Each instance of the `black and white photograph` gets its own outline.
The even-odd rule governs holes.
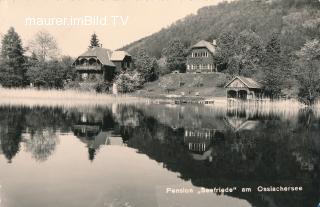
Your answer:
[[[0,207],[320,207],[320,0],[32,0],[0,0]]]

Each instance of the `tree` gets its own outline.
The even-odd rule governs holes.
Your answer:
[[[144,82],[147,82],[156,80],[158,76],[158,65],[156,59],[154,58],[149,57],[146,52],[143,48],[139,50],[136,56],[134,63],[136,69],[142,76],[144,80]]]
[[[175,70],[179,70],[181,72],[185,72],[186,68],[186,48],[182,41],[178,39],[173,39],[175,40],[171,40],[166,48],[164,48],[162,52],[162,56],[166,57],[166,64],[167,68],[171,70],[171,71]]]
[[[236,39],[235,42],[235,52],[233,56],[229,60],[229,64],[228,69],[231,74],[250,76],[255,73],[259,66],[261,59],[262,59],[264,50],[263,49],[263,43],[261,39],[257,34],[250,30],[243,30]]]
[[[57,136],[52,128],[47,128],[49,129],[44,129],[36,130],[35,132],[31,133],[31,138],[29,139],[25,142],[26,150],[27,151],[32,153],[32,157],[36,160],[40,162],[46,161],[50,156],[51,155],[52,155],[56,148],[56,146],[59,142],[58,136]]]
[[[269,93],[271,97],[277,97],[281,92],[282,86],[283,86],[287,71],[285,61],[284,63],[284,58],[281,53],[281,46],[278,33],[275,33],[272,37],[271,39],[266,46],[265,51],[264,57],[262,62],[263,68],[265,88],[267,93]]]
[[[306,42],[305,44],[296,54],[298,58],[297,62],[296,73],[296,78],[299,83],[299,93],[298,95],[301,101],[308,105],[312,105],[320,93],[320,43],[318,39],[314,39]]]
[[[33,65],[30,66],[26,74],[29,80],[33,85],[37,87],[54,88],[63,88],[65,83],[70,80],[74,80],[76,76],[76,73],[72,67],[71,69],[72,60],[73,59],[67,56],[63,56],[61,60],[51,60],[44,63],[37,64]]]
[[[217,54],[215,57],[216,61],[218,66],[223,70],[228,68],[229,60],[229,58],[233,56],[235,51],[234,44],[235,44],[236,36],[232,31],[225,31],[223,32],[222,32],[217,40]]]
[[[100,46],[99,40],[96,34],[94,32],[91,36],[91,38],[89,48],[97,47],[101,47]]]
[[[64,72],[64,74],[63,79],[67,81],[72,81],[76,79],[77,74],[74,67],[72,67],[72,62],[73,64],[74,60],[72,57],[68,56],[62,56],[60,60],[59,61],[61,67]]]
[[[15,31],[12,26],[4,36],[2,40],[1,54],[0,75],[0,84],[9,87],[13,86],[17,87],[18,86],[22,86],[25,84],[24,80],[24,76],[26,71],[25,62],[24,51],[21,40],[19,36]]]
[[[29,42],[29,50],[31,50],[31,52],[35,53],[39,60],[39,61],[43,63],[43,62],[54,59],[58,56],[59,52],[58,46],[56,41],[54,37],[48,32],[44,30],[37,32],[36,34],[34,38],[34,39]]]
[[[263,40],[262,42],[261,37],[251,30],[242,30],[237,37],[234,32],[230,31],[223,32],[219,37],[217,43],[218,47],[217,54],[215,58],[221,70],[226,68],[229,73],[233,75],[237,75],[252,76],[259,69],[264,52]]]

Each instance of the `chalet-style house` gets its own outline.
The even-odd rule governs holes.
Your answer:
[[[86,81],[84,80],[92,81],[96,81],[100,80],[107,81],[112,81],[115,74],[127,69],[131,67],[132,59],[131,55],[125,51],[113,51],[100,47],[92,47],[78,57],[73,64],[73,65],[78,73],[81,81]]]
[[[186,72],[189,73],[200,73],[217,72],[217,66],[214,60],[214,57],[216,53],[216,48],[217,48],[215,40],[212,43],[204,40],[201,40],[196,44],[191,47],[187,57],[187,68]]]
[[[227,90],[227,98],[230,98],[244,100],[248,100],[261,99],[263,95],[263,88],[261,84],[254,80],[250,78],[239,76],[237,76],[227,83],[225,87]]]

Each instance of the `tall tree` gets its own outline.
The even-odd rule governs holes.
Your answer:
[[[144,48],[140,48],[138,52],[135,59],[134,64],[136,69],[142,76],[145,82],[152,81],[156,80],[158,76],[158,65],[156,59],[154,58],[149,57]]]
[[[254,32],[250,30],[243,30],[236,39],[235,44],[234,55],[229,59],[228,70],[231,74],[248,76],[252,76],[258,69],[262,59],[264,51],[263,43],[260,37]]]
[[[100,46],[99,40],[96,34],[94,32],[91,36],[89,48],[97,47],[101,47]]]
[[[264,57],[262,63],[262,67],[264,75],[264,81],[266,89],[266,92],[272,97],[276,97],[280,95],[283,84],[286,76],[286,72],[288,72],[285,66],[284,59],[281,53],[281,46],[278,33],[274,33],[267,45],[266,45]]]
[[[13,27],[12,26],[4,36],[2,40],[1,54],[0,77],[0,84],[11,87],[12,86],[22,86],[24,83],[24,75],[26,71],[25,62],[24,51],[21,39]]]
[[[308,105],[312,105],[320,93],[320,42],[317,38],[306,42],[304,46],[297,52],[297,60],[296,77],[299,83],[300,89],[299,87],[299,92],[298,97],[299,95],[300,100]]]
[[[185,72],[186,68],[186,48],[182,41],[178,39],[173,39],[175,40],[171,40],[166,48],[164,48],[162,52],[162,56],[166,57],[166,64],[167,68],[171,71],[175,70],[179,70],[181,72]]]
[[[217,54],[215,57],[216,60],[220,69],[223,70],[228,68],[229,62],[229,58],[233,56],[235,51],[234,44],[235,44],[236,36],[232,31],[225,31],[223,32],[222,32],[217,40]]]
[[[48,32],[43,30],[44,31],[40,31],[35,35],[34,39],[29,42],[29,48],[31,51],[32,52],[36,54],[40,62],[44,63],[43,62],[54,59],[58,56],[59,52],[58,46],[55,38]]]
[[[297,57],[298,57],[296,66],[296,78],[299,83],[299,92],[298,97],[299,95],[300,100],[308,105],[312,105],[320,94],[320,41],[316,39],[305,42],[307,43],[297,52]]]

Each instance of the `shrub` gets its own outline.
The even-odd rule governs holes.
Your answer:
[[[202,87],[203,85],[203,77],[199,76],[196,76],[191,84],[191,86],[196,87]]]
[[[101,93],[109,92],[111,87],[113,86],[109,83],[102,81],[97,83],[96,84],[94,87],[96,92]]]
[[[65,85],[65,89],[78,89],[76,90],[80,89],[80,85],[79,82],[75,81],[72,81],[70,82]]]
[[[132,73],[124,72],[120,74],[115,78],[115,83],[117,84],[117,88],[120,93],[125,93],[132,92],[142,87],[144,80],[144,79],[140,73],[134,72]]]

